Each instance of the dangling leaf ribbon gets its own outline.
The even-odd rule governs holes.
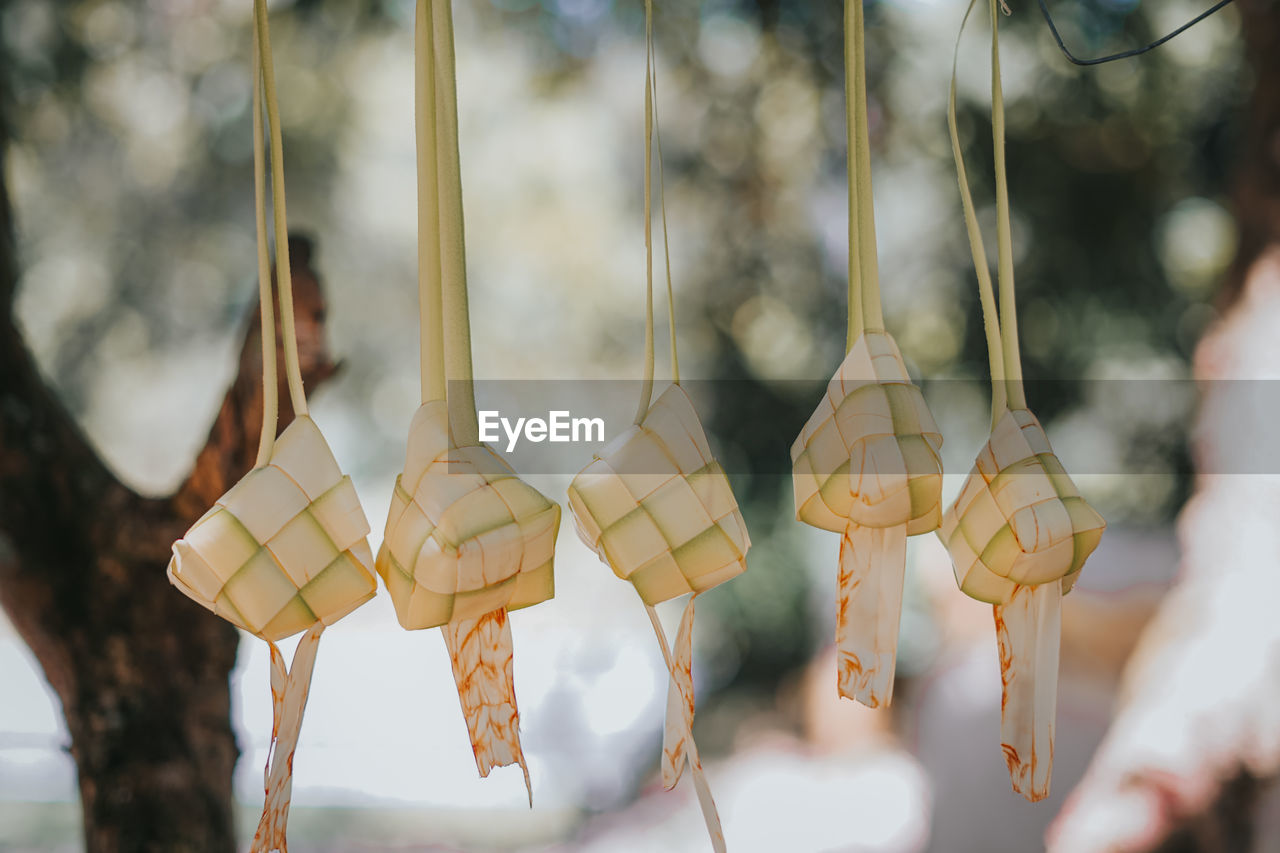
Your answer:
[[[678,783],[686,761],[691,768],[696,793],[715,853],[723,853],[727,850],[721,823],[692,733],[695,701],[691,670],[692,631],[695,593],[687,603],[682,616],[673,655],[655,608],[645,604],[670,676],[664,736],[662,770],[664,788],[670,790]]]
[[[532,790],[529,769],[520,744],[518,711],[515,698],[513,637],[506,608],[499,608],[477,618],[451,621],[442,627],[463,712],[472,741],[474,755],[480,775],[487,776],[493,767],[518,764],[523,772],[530,806],[532,806]]]
[[[864,31],[864,12],[862,0],[846,0],[844,20],[845,38],[846,110],[849,187],[849,275],[847,353],[859,337],[868,330],[883,331],[884,325],[880,299],[869,134]]]
[[[273,727],[264,779],[265,796],[263,812],[253,842],[252,851],[277,851],[287,853],[286,831],[292,787],[292,768],[321,634],[326,626],[319,621],[300,638],[290,667],[286,671],[283,654],[275,643],[271,642],[271,686],[273,702]]]
[[[655,141],[657,146],[659,203],[663,239],[668,308],[671,365],[673,382],[678,385],[680,381],[676,336],[676,324],[665,193],[665,179],[656,101],[656,56],[652,25],[652,0],[646,0],[646,77],[645,92],[644,181],[643,206],[646,255],[646,274],[644,368],[640,397],[635,420],[636,425],[642,423],[649,410],[655,373],[655,331],[653,293],[652,168]]]
[[[295,416],[307,416],[308,408],[301,374],[293,306],[290,258],[287,246],[287,217],[283,165],[283,149],[267,14],[265,0],[254,0],[253,59],[253,107],[255,199],[255,214],[262,341],[264,408],[256,466],[261,468],[270,459],[276,436],[278,413],[275,326],[266,217],[266,192],[263,114],[263,92],[271,149],[271,195],[276,243],[276,291],[279,299],[287,381]]]
[[[856,700],[871,708],[887,707],[892,699],[905,572],[907,527],[903,525],[881,528],[866,527],[850,522],[842,539],[839,558],[836,641],[838,690],[840,696]]]
[[[985,250],[965,167],[957,128],[956,109],[957,68],[960,38],[978,0],[971,0],[962,22],[955,49],[948,103],[948,124],[967,233],[978,280],[992,381],[992,423],[993,429],[1003,412],[1011,408],[1026,408],[1018,341],[1010,218],[1005,157],[1004,110],[999,60],[998,25],[998,0],[989,0],[992,29],[992,116],[996,188],[999,303],[998,310]]]
[[[459,149],[454,35],[450,0],[418,0],[415,25],[416,65],[415,95],[418,178],[418,227],[422,402],[448,399],[451,445],[459,448],[479,445],[475,403],[465,253],[465,236]]]

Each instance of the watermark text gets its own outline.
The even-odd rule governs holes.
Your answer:
[[[505,435],[507,453],[512,452],[521,439],[534,443],[549,442],[558,443],[603,442],[605,427],[603,418],[573,417],[568,410],[550,410],[546,419],[536,417],[511,419],[503,416],[497,410],[482,410],[478,412],[479,422],[479,437],[482,442],[493,443],[500,442]]]

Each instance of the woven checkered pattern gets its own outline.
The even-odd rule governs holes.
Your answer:
[[[182,592],[229,621],[271,642],[288,637],[319,622],[328,626],[374,596],[376,588],[367,536],[370,530],[350,478],[343,475],[317,426],[308,416],[297,417],[277,439],[269,464],[251,471],[233,487],[175,543],[167,576]]]
[[[940,524],[942,471],[938,452],[943,439],[918,388],[910,382],[901,354],[891,336],[884,331],[869,331],[859,337],[829,384],[825,395],[792,447],[793,484],[798,520],[842,534],[851,521],[859,526],[880,528],[906,525],[908,536],[931,531]]]
[[[439,400],[422,405],[411,424],[405,470],[397,479],[383,544],[375,564],[390,593],[400,624],[407,629],[430,628],[463,619],[476,619],[500,608],[512,610],[540,603],[554,595],[553,556],[561,509],[515,475],[508,465],[487,446],[449,448],[447,404]]]
[[[715,462],[691,401],[681,387],[673,384],[653,403],[643,421],[620,434],[573,479],[568,494],[579,537],[613,568],[616,575],[633,583],[646,603],[653,605],[689,592],[702,592],[743,572],[750,539],[723,469]]]
[[[1051,448],[1039,422],[1028,409],[1007,411],[999,420],[954,505],[945,513],[939,534],[952,557],[958,584],[968,596],[1000,605],[1010,600],[1017,585],[1037,585],[1065,579],[1063,592],[1068,590],[1090,553],[1095,549],[1106,526],[1103,518],[1086,503]]]

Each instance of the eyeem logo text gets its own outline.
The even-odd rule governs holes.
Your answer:
[[[604,420],[600,418],[574,418],[569,411],[558,410],[548,412],[547,418],[518,418],[513,422],[494,410],[483,410],[478,412],[479,422],[479,437],[482,442],[497,442],[501,440],[499,429],[507,439],[506,452],[511,453],[522,438],[535,444],[547,441],[555,443],[604,442]]]

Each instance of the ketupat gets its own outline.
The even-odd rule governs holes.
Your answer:
[[[651,404],[654,369],[653,270],[651,190],[654,140],[658,142],[660,199],[662,191],[661,143],[657,135],[652,1],[646,0],[645,167],[646,323],[644,380],[634,425],[612,440],[574,479],[567,493],[578,536],[621,578],[631,582],[644,603],[670,675],[661,767],[664,788],[674,788],[688,763],[714,850],[726,850],[721,824],[692,734],[695,701],[692,674],[692,633],[697,595],[744,572],[750,543],[745,523],[723,470],[714,458],[692,403],[679,382],[673,295],[668,248],[666,272],[673,383]],[[684,594],[689,594],[672,650],[654,606]],[[665,204],[661,202],[664,244],[667,249]]]
[[[561,509],[515,476],[507,465],[486,446],[449,447],[446,402],[437,400],[422,405],[411,426],[406,466],[397,480],[377,566],[392,599],[401,626],[413,630],[442,626],[479,773],[486,777],[493,766],[521,765],[531,797],[531,785],[520,744],[513,672],[513,642],[506,612],[545,601],[554,595],[553,556]]]
[[[725,473],[713,457],[691,401],[680,385],[673,384],[651,405],[642,421],[617,436],[576,476],[568,494],[579,537],[621,578],[630,581],[648,606],[689,593],[701,593],[743,572],[749,538]]]
[[[1101,519],[1084,500],[1052,450],[1038,420],[1027,408],[1003,411],[959,496],[944,516],[939,534],[951,553],[958,586],[976,600],[1000,605],[1010,600],[1019,585],[1038,585],[1062,580],[1064,593],[1071,589],[1087,557],[1097,545],[1103,530]]]
[[[993,605],[1002,679],[1001,745],[1014,790],[1034,802],[1048,796],[1053,760],[1061,620],[1061,600],[1075,582],[1087,558],[1098,545],[1106,522],[1086,503],[1051,448],[1039,422],[1027,408],[1018,343],[1011,232],[1004,145],[1004,122],[998,42],[999,0],[988,0],[992,33],[992,116],[996,189],[999,304],[998,309],[964,165],[956,123],[956,75],[954,61],[948,108],[948,121],[967,231],[979,284],[993,387],[992,431],[956,501],[945,514],[938,534],[951,555],[959,587],[970,596]],[[977,1],[972,0],[961,26],[961,33]]]
[[[845,45],[849,194],[849,291],[847,355],[830,382],[826,394],[792,446],[793,480],[797,520],[842,534],[839,565],[836,639],[839,694],[874,708],[889,705],[892,695],[905,569],[906,536],[930,532],[940,524],[942,471],[939,455],[942,438],[918,387],[912,384],[898,347],[885,328],[880,305],[867,117],[862,0],[845,1]]]
[[[561,508],[525,483],[491,449],[479,442],[473,389],[465,265],[452,22],[449,0],[418,0],[415,29],[415,72],[422,405],[411,422],[404,470],[398,477],[376,566],[390,593],[400,624],[407,629],[442,628],[479,773],[487,777],[492,767],[520,764],[532,804],[531,780],[521,746],[513,670],[513,640],[507,612],[544,601],[554,595],[553,559]]]
[[[460,619],[476,619],[499,609],[513,610],[536,604],[554,596],[553,556],[561,509],[517,477],[505,462],[486,446],[449,447],[446,403],[434,400],[419,408],[411,425],[405,469],[397,478],[385,538],[377,563],[391,593],[399,621],[408,629],[435,627]]]
[[[254,0],[253,107],[256,220],[263,357],[263,420],[256,465],[175,543],[167,576],[180,591],[234,624],[268,641],[271,650],[273,715],[270,756],[264,774],[265,804],[252,846],[253,853],[287,849],[286,832],[292,781],[292,765],[322,630],[374,596],[376,586],[367,536],[370,531],[350,478],[343,475],[321,433],[308,414],[298,358],[287,250],[277,252],[278,289],[287,378],[296,419],[276,438],[278,410],[275,329],[266,230],[262,97],[264,87],[271,143],[272,196],[277,250],[284,246],[287,229],[281,139],[264,0]],[[274,642],[304,630],[290,669]]]
[[[373,596],[372,555],[367,540],[369,529],[350,478],[342,475],[317,426],[307,414],[299,414],[278,438],[269,460],[244,476],[174,544],[169,576],[179,589],[240,628],[271,641],[281,640],[320,622],[329,626]]]

